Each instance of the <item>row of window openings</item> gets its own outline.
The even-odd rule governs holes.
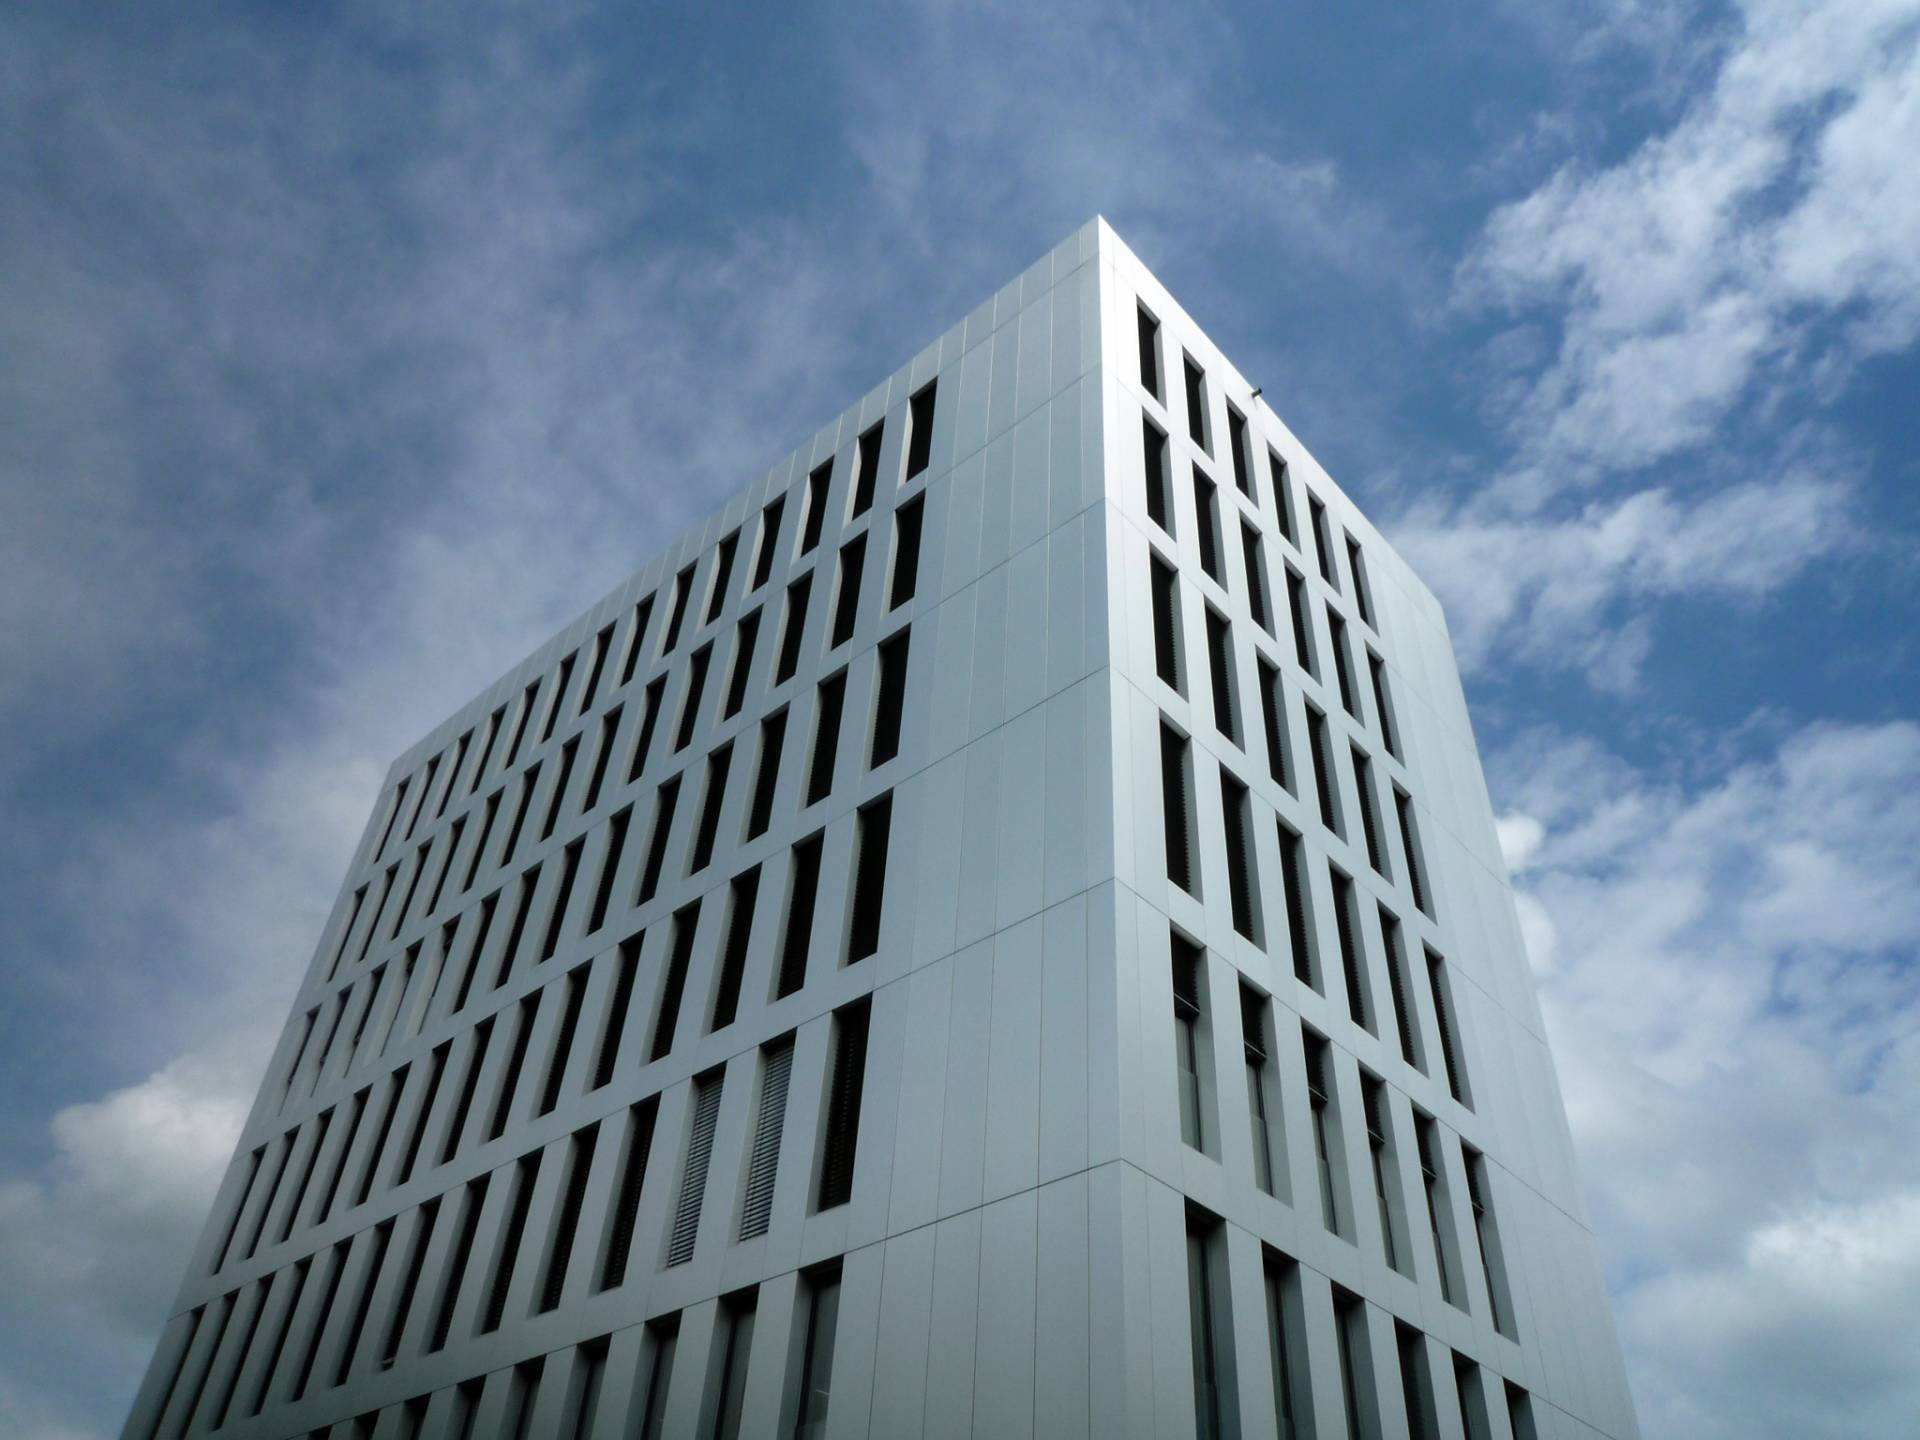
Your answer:
[[[1150,549],[1150,580],[1156,671],[1167,685],[1184,693],[1184,671],[1181,654],[1181,600],[1177,567]],[[1362,727],[1367,723],[1347,625],[1330,604],[1325,609],[1337,690],[1342,707]],[[1303,579],[1289,566],[1285,567],[1294,661],[1302,671],[1318,680],[1321,672]],[[1242,524],[1243,555],[1249,591],[1249,611],[1256,625],[1270,637],[1274,635],[1274,615],[1268,598],[1266,572],[1256,532]],[[1371,645],[1366,645],[1367,679],[1382,741],[1389,754],[1401,758],[1395,714],[1390,703],[1384,661]],[[1216,712],[1222,716],[1221,731],[1235,738],[1222,691],[1233,688],[1222,683],[1223,655],[1231,656],[1230,623],[1209,603],[1205,603],[1210,663],[1214,671]],[[1202,543],[1203,569],[1220,582],[1215,545]]]
[[[1263,949],[1266,943],[1254,841],[1252,796],[1224,767],[1220,768],[1221,812],[1231,920],[1236,933]],[[1163,720],[1160,733],[1166,872],[1171,883],[1197,899],[1202,893],[1197,865],[1191,742]],[[1289,948],[1297,979],[1320,993],[1326,993],[1302,837],[1276,816],[1280,870]],[[1350,1016],[1365,1029],[1378,1034],[1360,922],[1358,893],[1351,877],[1330,861],[1326,864]],[[1417,1069],[1426,1070],[1418,1020],[1413,1010],[1402,925],[1386,906],[1376,902],[1397,1031],[1404,1058]],[[1453,1041],[1442,961],[1429,949],[1425,951],[1451,1091],[1464,1105],[1471,1102]],[[1413,893],[1423,911],[1428,911],[1418,840],[1409,802],[1396,790],[1397,810]],[[1371,811],[1363,798],[1369,852],[1376,869],[1386,874]],[[1354,753],[1364,798],[1372,791],[1363,756]]]
[[[1170,492],[1171,459],[1167,433],[1148,415],[1143,415],[1143,443],[1147,505],[1150,519],[1171,537],[1175,533]],[[1208,575],[1224,587],[1226,583],[1220,569],[1219,510],[1214,483],[1195,466],[1192,473],[1201,560]],[[1189,435],[1196,448],[1209,457],[1213,456],[1204,373],[1191,356],[1183,355]],[[1253,445],[1244,414],[1228,403],[1229,447],[1236,486],[1257,508],[1260,503],[1254,478]],[[1309,489],[1307,499],[1314,556],[1320,576],[1337,594],[1341,589],[1329,516],[1324,502]],[[1297,550],[1302,548],[1294,518],[1290,468],[1270,445],[1266,450],[1270,484],[1280,533]],[[1353,586],[1354,601],[1363,622],[1378,629],[1362,546],[1349,532],[1342,535]],[[1159,376],[1159,328],[1144,309],[1140,311],[1142,383],[1148,394],[1165,406]],[[1242,521],[1244,543],[1257,547],[1258,533]],[[1254,565],[1248,564],[1249,582],[1253,583]]]
[[[405,1240],[404,1269],[382,1317],[368,1330],[399,1220],[377,1225],[353,1280],[355,1241],[346,1241],[191,1312],[168,1388],[159,1399],[149,1436],[221,1429],[230,1418],[253,1418],[275,1402],[297,1403],[319,1387],[343,1385],[358,1368],[392,1369],[414,1322],[423,1353],[435,1354],[448,1343],[474,1250],[492,1176],[469,1184],[458,1197],[429,1201],[416,1212]],[[839,1261],[803,1271],[796,1297],[795,1349],[779,1432],[804,1440],[819,1436],[828,1417],[840,1291]],[[742,1433],[746,1376],[758,1296],[754,1287],[722,1298],[714,1334],[715,1358],[699,1408],[700,1435],[733,1440]],[[597,1125],[567,1141],[567,1177],[532,1306],[534,1315],[557,1309],[569,1268],[597,1139]],[[536,1153],[513,1166],[494,1272],[482,1298],[475,1334],[499,1329],[511,1294],[542,1156]],[[644,1334],[631,1428],[644,1440],[662,1435],[681,1324],[677,1314],[650,1321]],[[639,1188],[652,1138],[653,1116],[635,1108],[598,1288],[623,1284]],[[611,1336],[578,1346],[555,1434],[585,1440],[598,1420]],[[529,1440],[549,1357],[538,1357],[513,1368],[491,1433]],[[427,1258],[443,1208],[457,1210],[441,1284],[415,1321]],[[455,1388],[449,1435],[471,1438],[485,1396],[483,1379]],[[356,1295],[334,1360],[323,1364],[322,1345],[343,1293],[349,1287]],[[399,1434],[420,1434],[432,1397],[404,1401]],[[352,1435],[372,1435],[380,1411],[356,1418]],[[697,1113],[686,1167],[691,1175],[702,1121]],[[361,1356],[370,1333],[383,1337],[377,1353]],[[835,1017],[843,1052],[849,1020]],[[311,1295],[304,1325],[295,1324]]]
[[[1213,728],[1238,749],[1246,749],[1230,624],[1208,605],[1205,617]],[[1263,656],[1256,655],[1259,701],[1269,775],[1288,794],[1297,794],[1285,716],[1286,700],[1280,670]],[[1176,692],[1185,692],[1174,575],[1155,561],[1153,595],[1156,668],[1160,679]],[[1330,734],[1324,714],[1310,702],[1304,702],[1308,728],[1309,760],[1322,824],[1333,834],[1347,838],[1333,770]],[[1349,744],[1363,839],[1372,869],[1391,884],[1393,877],[1379,825],[1371,759],[1359,746]],[[1408,863],[1408,882],[1419,908],[1431,915],[1410,797],[1396,783],[1393,787],[1395,814]],[[1384,690],[1376,689],[1385,716]]]
[[[378,1370],[391,1368],[401,1352],[443,1205],[456,1211],[430,1323],[415,1337],[423,1354],[442,1350],[452,1333],[494,1176],[507,1177],[495,1257],[472,1329],[479,1336],[499,1330],[511,1298],[545,1149],[467,1183],[456,1198],[438,1197],[419,1207],[407,1232],[402,1275],[377,1332],[385,1336],[375,1359]],[[840,1207],[851,1199],[866,1067],[870,1001],[863,998],[833,1012],[822,1130],[818,1138],[812,1210]],[[235,1377],[252,1346],[269,1290],[282,1280],[292,1292],[283,1306],[247,1414],[258,1415],[265,1406],[310,1272],[317,1263],[326,1269],[322,1298],[305,1329],[311,1340],[291,1375],[283,1399],[303,1399],[357,1240],[349,1239],[258,1282],[251,1288],[253,1310],[239,1356],[226,1369]],[[746,1161],[734,1238],[753,1239],[769,1229],[788,1104],[794,1037],[790,1033],[760,1048],[754,1130]],[[661,1262],[668,1269],[693,1259],[707,1189],[726,1067],[719,1067],[693,1080],[684,1151]],[[627,1283],[635,1229],[655,1137],[658,1096],[631,1106],[591,1288],[600,1293]],[[597,1121],[568,1137],[550,1233],[527,1302],[534,1316],[558,1309],[572,1264],[602,1122]],[[369,1254],[354,1285],[357,1296],[330,1383],[342,1385],[353,1371],[400,1216],[372,1227]],[[232,1390],[214,1402],[210,1429],[225,1423]],[[829,1353],[815,1395],[803,1404],[824,1406]],[[241,1290],[222,1299],[222,1326]]]
[[[910,628],[902,628],[877,646],[867,768],[875,770],[898,755],[909,665]],[[811,759],[807,767],[803,809],[819,804],[833,792],[848,675],[844,669],[818,685]],[[786,707],[761,722],[758,766],[742,836],[746,843],[758,838],[770,825],[787,728]],[[731,770],[734,745],[730,740],[708,755],[702,804],[689,858],[689,875],[700,873],[712,860]],[[644,905],[653,898],[662,876],[683,778],[676,774],[657,788],[653,833],[634,904]],[[614,881],[632,825],[633,809],[630,805],[608,819],[609,836],[584,934],[597,933],[609,915]],[[554,955],[585,847],[585,836],[564,847],[562,879],[541,950],[542,961]],[[503,955],[499,984],[510,974],[542,868],[538,863],[522,877],[509,950]],[[499,864],[511,864],[539,777],[540,761],[526,772]],[[446,848],[424,913],[429,918],[437,911],[466,826],[463,816],[446,833]],[[430,859],[431,840],[420,847],[405,894],[386,934],[389,941],[401,935]],[[620,722],[618,708],[603,721],[599,753],[582,807],[589,811],[595,803]],[[558,778],[547,807],[540,838],[552,835],[571,776],[577,747],[572,741],[562,750]],[[503,790],[489,799],[460,893],[471,890],[493,831]],[[361,941],[356,967],[367,958],[395,887],[399,861],[383,873],[379,898]],[[336,976],[355,932],[369,889],[357,889],[328,975]],[[651,693],[630,766],[635,775],[643,770],[657,708]],[[481,905],[481,945],[501,896],[498,890]],[[372,1005],[368,1002],[349,1046],[349,1068]],[[449,944],[457,916],[443,927],[443,946]],[[419,945],[407,951],[410,969]]]
[[[372,864],[383,859],[402,813],[409,814],[400,843],[410,843],[435,793],[434,820],[444,816],[477,733],[481,734],[479,754],[466,793],[479,790],[507,720],[507,705],[491,713],[482,732],[471,728],[455,741],[444,788],[435,789],[443,757],[437,754],[427,762],[410,812],[406,811],[412,776],[399,783]],[[889,611],[909,603],[916,593],[925,499],[917,496],[895,512],[891,572],[887,584]],[[851,638],[858,613],[867,539],[864,533],[848,541],[839,555],[835,608],[828,646],[830,652]],[[812,581],[811,571],[789,583],[775,684],[785,683],[797,669]],[[737,623],[732,675],[722,719],[731,718],[742,705],[763,613],[756,608]],[[934,386],[930,384],[912,398],[904,484],[925,469],[928,454],[910,436],[931,434]],[[860,437],[852,519],[870,509],[882,428],[878,424]],[[585,683],[573,713],[587,714],[597,697],[614,639],[615,623],[608,623],[594,637]],[[718,542],[705,623],[716,620],[724,607],[740,536],[737,530]],[[702,690],[712,657],[712,642],[695,654],[675,748],[682,748],[694,732]],[[635,604],[617,689],[633,681],[655,605],[651,594]],[[749,594],[767,582],[785,501],[781,496],[762,511],[759,553]],[[671,654],[678,642],[698,563],[677,574],[660,656]],[[541,678],[524,688],[500,769],[513,768],[541,696]],[[564,710],[579,657],[577,650],[562,660],[537,743],[548,743]],[[802,556],[816,548],[831,461],[810,474],[808,515],[802,536]],[[648,685],[649,735],[667,677],[663,673]]]
[[[1451,1401],[1430,1362],[1434,1345],[1424,1333],[1397,1319],[1392,1322],[1399,1381],[1397,1396],[1378,1372],[1366,1303],[1337,1283],[1332,1288],[1333,1335],[1340,1392],[1338,1410],[1347,1440],[1371,1440],[1398,1431],[1415,1440],[1437,1440],[1444,1432],[1438,1407],[1451,1402],[1465,1440],[1488,1440],[1497,1422],[1490,1407],[1497,1403],[1482,1367],[1457,1352],[1451,1352]],[[1258,1425],[1242,1414],[1230,1269],[1223,1221],[1197,1206],[1189,1204],[1186,1227],[1187,1281],[1196,1437],[1200,1440],[1226,1440]],[[1261,1278],[1273,1417],[1280,1440],[1314,1440],[1320,1407],[1314,1392],[1304,1291],[1298,1263],[1271,1247],[1263,1246]],[[1536,1440],[1538,1432],[1528,1392],[1504,1380],[1501,1395],[1513,1440]],[[1386,1411],[1398,1400],[1402,1425],[1391,1424]]]
[[[249,1260],[270,1233],[276,1245],[291,1236],[307,1200],[336,1109],[316,1114],[303,1137],[299,1126],[251,1155],[248,1177],[212,1263],[216,1272],[231,1259]],[[850,965],[879,951],[891,819],[890,792],[858,811],[845,954]],[[787,887],[785,922],[774,959],[771,998],[779,1000],[803,988],[812,951],[824,837],[817,833],[793,847]],[[737,1016],[761,885],[761,867],[756,864],[729,884],[724,933],[710,986],[706,1034],[727,1028]],[[693,962],[702,903],[698,900],[673,915],[664,967],[657,971],[646,1063],[662,1060],[674,1050]],[[611,952],[614,977],[601,995],[601,1020],[586,1089],[594,1091],[612,1082],[633,1006],[646,932],[640,931]],[[527,995],[513,1008],[505,1069],[486,1086],[494,1101],[483,1144],[501,1137],[511,1117],[544,997],[553,985]],[[560,980],[563,1008],[549,1047],[536,1117],[555,1109],[566,1080],[595,961],[587,961]],[[463,1057],[461,1086],[437,1152],[440,1165],[453,1160],[462,1145],[502,1011],[479,1021]],[[453,938],[448,934],[437,962],[416,981],[418,946],[407,953],[395,997],[378,1024],[384,1049],[403,1008],[415,1034],[445,983]],[[373,1194],[415,1062],[407,1062],[388,1078],[374,1138],[347,1193],[349,1210]],[[389,1183],[405,1185],[416,1168],[456,1041],[451,1038],[432,1049],[425,1063],[425,1088]],[[306,1224],[322,1225],[334,1211],[375,1086],[367,1085],[348,1102],[345,1132]],[[453,986],[451,1016],[465,1009],[484,934],[468,950],[468,965]],[[369,977],[365,1002],[359,1008],[353,1049],[380,1000],[386,973],[384,965]],[[325,1053],[344,1016],[348,995],[342,993],[312,1072],[314,1088],[327,1068]],[[312,1011],[287,1076],[300,1076],[319,1013]],[[297,1172],[291,1199],[277,1211],[278,1194],[291,1169]],[[494,988],[504,986],[511,970],[503,964]]]

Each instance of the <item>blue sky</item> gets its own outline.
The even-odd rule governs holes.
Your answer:
[[[1447,602],[1553,1036],[1644,1428],[1649,1437],[1846,1437],[1909,1431],[1920,1395],[1920,724],[1916,724],[1920,499],[1920,0],[1506,0],[1482,7],[1202,6],[804,7],[750,24],[697,7],[471,6],[12,6],[0,20],[0,1054],[0,1432],[40,1439],[114,1434],[288,1000],[389,758],[1090,214],[1104,213]]]

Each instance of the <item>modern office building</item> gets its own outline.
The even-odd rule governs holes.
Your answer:
[[[377,802],[128,1423],[127,1436],[349,1437],[1314,1437],[1318,1440],[1622,1440],[1638,1433],[1444,618],[1432,596],[1108,226],[1092,221],[398,759]]]

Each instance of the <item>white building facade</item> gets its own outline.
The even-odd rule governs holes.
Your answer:
[[[1445,621],[1427,590],[1103,221],[1091,222],[395,762],[309,970],[124,1434],[398,1440],[420,1437],[1290,1437],[1294,1440],[1624,1440],[1638,1432]]]

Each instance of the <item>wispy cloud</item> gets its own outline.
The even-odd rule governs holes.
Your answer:
[[[1501,825],[1588,1185],[1614,1257],[1623,1335],[1647,1434],[1703,1436],[1896,1434],[1920,1405],[1911,1359],[1920,1336],[1911,1301],[1920,1271],[1913,1219],[1920,1204],[1920,1162],[1906,1142],[1920,1079],[1920,814],[1898,798],[1920,793],[1920,726],[1813,725],[1787,733],[1764,757],[1693,781],[1653,779],[1586,739],[1538,732],[1491,759],[1495,787],[1513,806]]]

